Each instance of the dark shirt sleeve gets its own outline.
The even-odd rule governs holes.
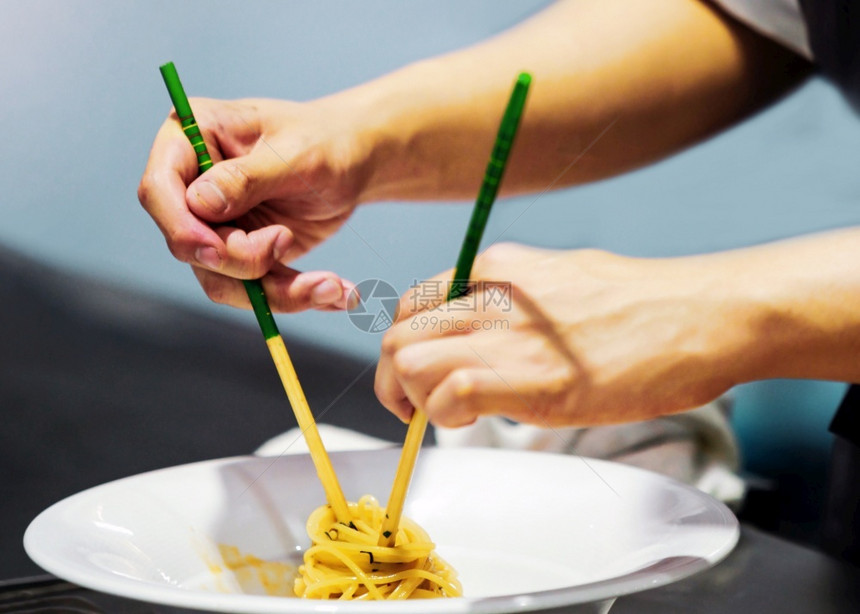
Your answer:
[[[856,111],[860,111],[860,0],[801,0],[801,5],[815,62],[823,74],[839,87]],[[830,426],[833,433],[860,446],[860,386],[855,384],[849,388]]]
[[[856,111],[860,111],[860,0],[801,0],[801,7],[807,26],[810,44],[815,61],[821,72],[841,89]]]
[[[839,407],[830,425],[830,431],[835,434],[851,442],[855,445],[860,446],[860,385],[855,384],[850,386]]]

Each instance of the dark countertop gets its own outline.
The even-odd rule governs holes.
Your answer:
[[[807,547],[798,545],[744,525],[738,546],[722,563],[704,572],[667,586],[618,599],[610,614],[650,614],[655,613],[713,614],[780,613],[843,614],[860,612],[860,568],[840,561]]]

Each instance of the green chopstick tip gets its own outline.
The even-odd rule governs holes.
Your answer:
[[[177,114],[181,118],[186,118],[193,117],[192,111],[174,63],[171,61],[160,66],[159,69],[172,102]],[[203,142],[201,137],[200,142]]]
[[[519,125],[532,79],[530,73],[522,72],[517,76],[501,121],[495,143],[492,151],[458,258],[453,279],[446,300],[454,300],[468,291],[471,272],[488,219],[491,208],[496,198]]]

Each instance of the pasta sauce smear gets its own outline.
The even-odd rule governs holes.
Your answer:
[[[423,529],[407,518],[401,519],[394,546],[377,546],[385,512],[373,496],[366,495],[357,502],[347,504],[353,520],[348,524],[338,522],[330,506],[326,505],[315,510],[308,519],[307,530],[313,544],[305,553],[295,581],[294,592],[299,597],[318,599],[373,600],[453,597],[462,596],[462,589],[455,570],[434,552],[435,545]]]

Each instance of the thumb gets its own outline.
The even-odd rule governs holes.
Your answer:
[[[191,211],[200,218],[210,222],[225,222],[239,217],[262,202],[275,196],[285,168],[284,162],[266,150],[256,150],[246,155],[219,162],[189,185],[186,192],[186,200]]]

